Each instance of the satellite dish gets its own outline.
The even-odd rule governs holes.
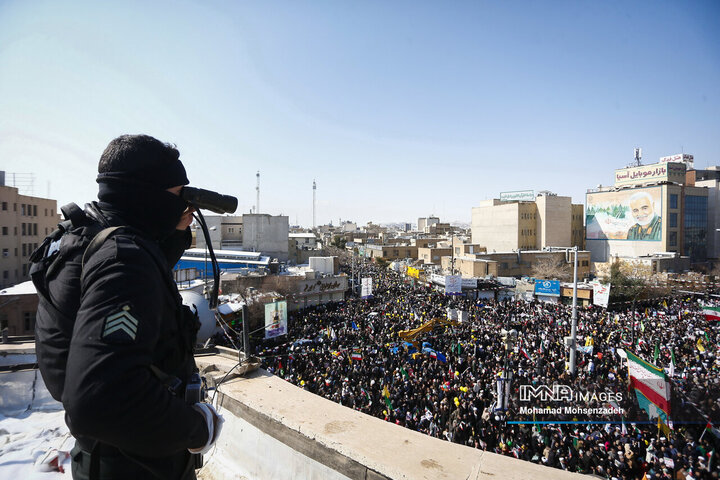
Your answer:
[[[203,343],[215,333],[217,328],[214,313],[210,310],[208,300],[204,298],[201,294],[191,291],[181,291],[180,294],[183,300],[183,304],[189,307],[193,312],[197,313],[201,324],[200,328],[197,334],[197,343]]]

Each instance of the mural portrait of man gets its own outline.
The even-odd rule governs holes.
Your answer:
[[[628,202],[631,215],[636,223],[628,231],[627,240],[652,240],[657,241],[661,240],[662,228],[660,216],[656,213],[655,206],[652,196],[646,192],[639,192],[631,195]]]

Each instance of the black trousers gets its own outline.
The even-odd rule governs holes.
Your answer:
[[[196,480],[194,457],[188,452],[183,452],[177,455],[160,460],[155,458],[146,463],[142,460],[129,457],[113,447],[101,444],[85,448],[77,441],[71,452],[72,468],[72,476],[74,480]]]

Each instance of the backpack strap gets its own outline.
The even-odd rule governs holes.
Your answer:
[[[95,253],[96,253],[108,238],[119,229],[124,228],[123,226],[116,226],[112,227],[109,227],[102,230],[96,235],[94,237],[85,250],[82,258],[81,267],[81,272],[84,271],[84,266],[87,260]]]
[[[74,227],[78,227],[83,226],[89,224],[88,219],[85,213],[77,204],[73,203],[69,203],[61,207],[61,211],[64,215],[65,219],[70,221]]]

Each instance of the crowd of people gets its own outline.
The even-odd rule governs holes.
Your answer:
[[[718,478],[717,427],[720,423],[720,322],[708,323],[702,314],[700,302],[693,298],[666,298],[638,308],[610,311],[593,305],[577,308],[578,353],[576,375],[570,374],[565,339],[571,332],[571,306],[537,302],[481,300],[452,296],[369,262],[355,267],[356,275],[374,279],[371,299],[351,295],[344,301],[304,309],[289,313],[287,336],[257,343],[256,351],[269,371],[306,390],[365,413],[441,439],[561,469],[619,479]],[[668,371],[672,384],[672,407],[667,424],[658,422],[639,407],[633,390],[629,390],[624,348]],[[623,414],[609,415],[556,411],[551,415],[523,413],[523,407],[557,407],[562,401],[521,400],[519,392],[522,385],[541,386],[565,385],[586,395],[587,407],[623,409]],[[462,323],[440,326],[424,333],[415,343],[402,341],[397,332],[419,327],[433,318],[447,318],[449,308],[465,312]],[[498,381],[511,376],[508,403],[503,404]],[[507,344],[502,331],[517,330],[515,342]]]

